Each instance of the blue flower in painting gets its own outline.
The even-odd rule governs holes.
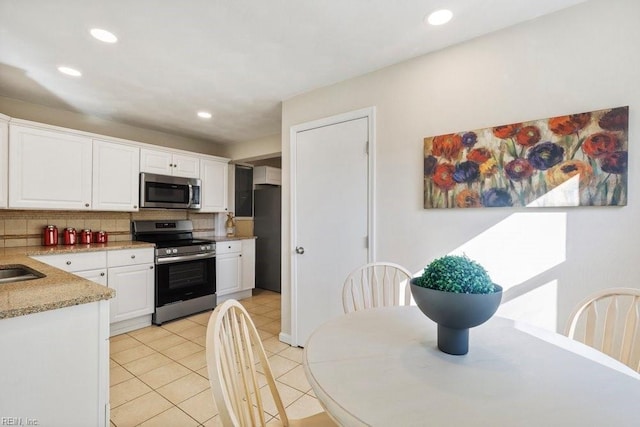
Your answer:
[[[479,171],[479,165],[471,161],[466,161],[460,163],[457,165],[453,174],[453,180],[458,183],[472,182],[478,179],[480,174]]]
[[[462,143],[464,147],[470,148],[474,146],[476,144],[477,140],[477,136],[475,132],[467,132],[463,134],[462,139]]]
[[[482,193],[482,205],[485,207],[503,207],[512,206],[513,204],[511,196],[507,190],[498,188],[492,188],[487,190]]]
[[[559,163],[563,160],[564,152],[564,148],[552,142],[544,142],[530,149],[527,159],[528,159],[530,164],[536,169],[541,170],[546,170]]]

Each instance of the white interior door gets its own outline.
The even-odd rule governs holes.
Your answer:
[[[303,346],[314,329],[327,320],[343,314],[342,299],[342,288],[345,278],[352,270],[368,261],[368,236],[370,228],[369,201],[369,160],[367,147],[369,139],[369,117],[362,117],[297,132],[294,140],[293,217],[293,247],[292,340],[294,345]]]

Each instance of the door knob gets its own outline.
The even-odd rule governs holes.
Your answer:
[[[295,251],[296,251],[297,254],[304,254],[304,247],[296,247]]]

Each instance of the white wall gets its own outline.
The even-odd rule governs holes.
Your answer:
[[[280,156],[281,148],[281,135],[277,134],[254,140],[246,141],[239,143],[227,144],[224,156],[237,161],[249,161],[259,159],[276,157]]]
[[[640,187],[635,185],[640,177],[640,150],[635,148],[640,122],[640,85],[637,78],[640,67],[640,3],[635,0],[594,0],[566,10],[326,88],[304,94],[283,103],[282,143],[283,161],[283,333],[290,333],[290,255],[290,151],[289,130],[292,125],[370,106],[377,107],[376,223],[378,260],[399,262],[417,273],[432,259],[461,248],[486,266],[495,281],[507,287],[503,312],[553,328],[557,324],[561,330],[571,309],[581,298],[597,289],[614,286],[640,287],[640,264],[637,260],[640,231]],[[423,137],[619,106],[630,105],[629,142],[630,148],[629,201],[626,207],[583,207],[564,209],[515,209],[511,208],[424,210],[422,198]],[[323,173],[330,173],[330,167],[319,165]]]

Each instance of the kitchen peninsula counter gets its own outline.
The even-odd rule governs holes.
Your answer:
[[[127,241],[94,244],[43,246],[31,246],[0,249],[0,265],[4,267],[18,265],[23,265],[41,273],[46,277],[0,285],[0,319],[10,318],[109,299],[115,296],[114,290],[30,258],[31,256],[113,250],[143,247],[154,247],[150,243]]]

